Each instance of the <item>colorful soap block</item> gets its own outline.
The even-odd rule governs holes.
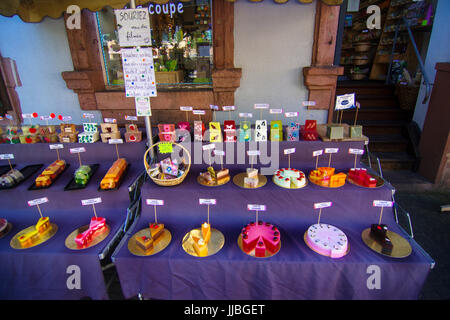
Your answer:
[[[239,141],[242,142],[251,141],[251,125],[250,121],[244,120],[240,122],[239,135]]]
[[[267,120],[256,120],[255,125],[255,141],[267,141]]]
[[[108,141],[111,139],[120,139],[121,137],[121,133],[118,131],[113,131],[115,132],[106,133],[102,132],[101,134],[100,132],[101,141],[104,143],[109,143]]]
[[[273,141],[282,141],[283,139],[283,132],[282,121],[280,120],[273,120],[275,121],[271,121],[270,128],[271,126],[270,133],[270,140]]]
[[[349,126],[350,136],[352,138],[361,138],[363,135],[363,129],[361,125],[352,125],[354,126]]]
[[[135,124],[126,124],[125,127],[126,128],[126,132],[139,132],[138,126]]]
[[[59,142],[64,143],[74,143],[78,141],[77,139],[78,133],[79,132],[74,132],[76,133],[61,133],[58,135],[59,141]]]
[[[39,132],[39,125],[24,125],[21,127],[22,133],[22,134],[26,136],[29,135],[37,135]]]
[[[175,134],[175,125],[173,124],[158,124],[159,136],[160,141],[169,142],[175,142],[176,139]]]
[[[23,144],[34,144],[40,142],[40,136],[36,134],[32,135],[28,134],[29,135],[19,135],[20,143]]]
[[[48,125],[44,126],[40,126],[39,128],[39,132],[41,135],[45,135],[52,134],[56,133],[56,126],[54,125]]]
[[[301,126],[300,132],[301,134],[302,140],[309,141],[314,141],[318,140],[317,124],[317,120],[305,120],[305,125]]]
[[[198,141],[199,142],[203,141],[203,136],[206,129],[203,122],[201,121],[194,121],[194,141]]]
[[[344,135],[344,128],[342,125],[332,124],[327,126],[327,137],[331,139],[343,139]]]
[[[137,131],[135,132],[126,132],[124,133],[125,141],[128,142],[140,142],[142,139],[142,133],[141,131]]]
[[[86,131],[79,134],[78,135],[78,142],[81,143],[93,143],[99,140],[99,132],[86,132]]]
[[[118,132],[118,125],[115,123],[102,123],[100,124],[101,128],[101,132],[104,133],[109,133]]]
[[[20,143],[20,139],[18,135],[14,134],[15,135],[4,135],[4,142],[8,144],[18,144]]]
[[[83,131],[86,132],[98,132],[98,124],[96,123],[83,123]]]
[[[209,125],[209,135],[210,137],[209,141],[212,142],[222,142],[222,134],[221,129],[220,122],[210,122]]]
[[[6,126],[5,134],[8,135],[12,136],[16,136],[17,135],[19,130],[17,126]]]
[[[77,133],[76,127],[75,124],[60,124],[60,129],[62,134],[72,134]]]
[[[300,124],[296,122],[292,122],[286,127],[286,131],[287,141],[299,141],[299,136]]]
[[[39,137],[41,137],[41,141],[47,143],[53,143],[58,142],[59,138],[58,137],[58,133],[54,132],[52,133],[43,134]]]
[[[235,121],[231,120],[227,120],[225,121],[224,122],[225,141],[226,142],[237,142],[236,129]]]

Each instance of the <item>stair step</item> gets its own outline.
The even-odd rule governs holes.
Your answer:
[[[392,135],[403,135],[406,127],[409,123],[409,121],[394,121],[388,120],[384,121],[358,120],[356,124],[363,126],[363,134],[366,136]],[[352,125],[354,124],[354,121],[347,120],[342,122]]]
[[[413,170],[416,160],[413,156],[405,152],[381,152],[371,151],[371,157],[372,167],[377,167],[376,157],[380,158],[380,163],[383,170]],[[370,145],[369,148],[370,151]]]
[[[356,119],[363,120],[406,120],[408,121],[412,119],[412,112],[398,108],[385,108],[381,110],[376,108],[368,108],[364,109],[360,109],[358,112],[358,118]],[[355,109],[352,109],[343,111],[342,120],[354,120],[355,116]]]
[[[399,135],[394,135],[388,136],[382,135],[384,136],[369,136],[369,148],[371,152],[405,152],[407,151],[409,140]]]
[[[399,104],[396,98],[384,98],[377,97],[379,98],[365,99],[361,99],[357,97],[356,98],[356,102],[357,100],[360,104],[360,108],[362,109],[369,108],[378,108],[382,109],[389,108],[398,108]]]

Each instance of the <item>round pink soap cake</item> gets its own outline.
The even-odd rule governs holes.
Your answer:
[[[267,222],[259,221],[257,223],[253,222],[249,223],[243,228],[241,233],[243,250],[248,253],[255,249],[255,257],[266,257],[266,251],[271,254],[275,254],[279,250],[280,246],[280,232],[277,227]]]
[[[347,236],[338,228],[331,225],[325,224],[314,224],[309,227],[305,239],[308,246],[314,251],[322,255],[331,257],[332,258],[340,258],[347,254],[348,244]]]

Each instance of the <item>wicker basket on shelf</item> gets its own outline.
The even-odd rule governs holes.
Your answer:
[[[166,142],[157,142],[148,148],[144,155],[144,163],[145,169],[150,178],[152,179],[155,184],[162,186],[174,186],[179,184],[183,182],[189,171],[191,166],[191,156],[188,150],[180,144],[171,141],[172,145],[178,146],[183,149],[183,151],[187,154],[188,160],[187,167],[183,174],[181,176],[174,179],[159,179],[151,176],[149,172],[150,166],[147,161],[147,156],[150,150],[162,143],[168,143]]]

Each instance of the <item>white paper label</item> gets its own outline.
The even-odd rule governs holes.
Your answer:
[[[376,207],[391,207],[393,206],[393,202],[391,201],[378,200],[374,200],[373,202],[373,206]]]
[[[286,118],[293,117],[297,117],[299,113],[297,112],[286,112],[285,115]]]
[[[104,122],[107,123],[117,123],[117,120],[114,118],[104,118]]]
[[[269,109],[269,104],[254,104],[254,109]]]
[[[63,144],[50,144],[49,147],[51,150],[60,149],[64,148]]]
[[[364,150],[362,149],[355,149],[349,148],[349,149],[348,153],[351,154],[358,155],[362,155],[364,154]]]
[[[318,151],[313,151],[313,157],[319,156],[323,154],[323,150],[316,150]]]
[[[80,147],[78,148],[70,148],[70,153],[79,153],[86,152],[86,149],[84,147]]]
[[[145,46],[151,46],[152,44],[150,29],[150,24],[149,11],[145,8],[140,8],[138,9],[119,9],[114,11],[117,23],[117,29],[119,41],[119,45],[122,47]]]
[[[90,199],[81,200],[81,202],[83,206],[87,205],[91,205],[99,203],[103,202],[102,201],[102,200],[99,196],[98,198],[94,198]]]
[[[195,115],[205,115],[205,110],[194,110],[191,112]]]
[[[239,117],[244,118],[252,118],[253,116],[253,114],[251,113],[239,113]]]
[[[90,119],[95,118],[95,115],[91,113],[83,113],[83,118],[88,118]]]
[[[121,144],[123,143],[123,139],[109,139],[108,142],[110,144]]]
[[[251,211],[266,211],[266,205],[254,204],[248,204],[247,207],[248,210]]]
[[[222,110],[225,111],[231,111],[235,110],[235,106],[222,106]]]
[[[270,114],[281,114],[283,113],[283,109],[271,109],[269,110]]]
[[[13,120],[13,117],[11,115],[7,114],[4,116],[9,120]]]
[[[180,106],[180,110],[183,111],[192,111],[193,109],[193,107],[191,106]]]
[[[337,153],[339,152],[339,148],[326,148],[325,151],[325,153],[329,154],[332,153]]]
[[[217,105],[210,105],[210,109],[215,111],[219,110],[219,106]]]
[[[285,155],[295,153],[296,149],[297,148],[291,148],[289,149],[284,149],[284,153]]]
[[[48,116],[40,116],[41,121],[42,120],[46,120],[46,121],[54,119],[52,117]]]
[[[315,106],[316,104],[316,102],[314,101],[303,101],[302,104],[304,106]]]
[[[199,199],[199,204],[214,205],[216,205],[216,199]]]
[[[225,152],[222,150],[214,150],[214,155],[221,156],[225,156]]]
[[[336,97],[336,101],[335,110],[343,110],[347,109],[352,108],[355,106],[355,94],[354,93],[350,94],[340,95]]]
[[[48,202],[48,198],[47,197],[43,197],[43,198],[36,199],[28,201],[28,205],[30,206],[33,206],[41,204]]]
[[[130,116],[126,115],[125,118],[125,120],[130,121],[137,121],[138,119],[138,117],[136,116]]]
[[[72,117],[70,116],[62,116],[60,120],[62,120],[64,122],[71,121],[72,119]]]
[[[0,154],[0,160],[3,160],[14,159],[14,155],[12,154]]]
[[[136,112],[137,116],[150,116],[152,115],[151,108],[150,98],[148,97],[135,97],[135,102]]]
[[[156,205],[160,206],[164,205],[164,200],[154,199],[146,199],[146,204],[149,205],[153,205],[157,206]]]
[[[314,203],[314,209],[317,209],[330,207],[332,206],[332,202],[323,202],[321,203]]]
[[[204,150],[211,150],[215,148],[215,144],[210,144],[208,145],[203,145],[202,148]]]
[[[22,116],[23,119],[30,119],[34,118],[33,115],[34,114],[30,114],[26,113],[28,114],[23,113]]]
[[[157,95],[155,75],[153,60],[153,53],[151,47],[142,47],[138,48],[121,48],[124,81],[125,87],[126,97],[156,97]]]
[[[247,152],[248,156],[258,156],[260,155],[260,151],[258,150],[248,150]]]

